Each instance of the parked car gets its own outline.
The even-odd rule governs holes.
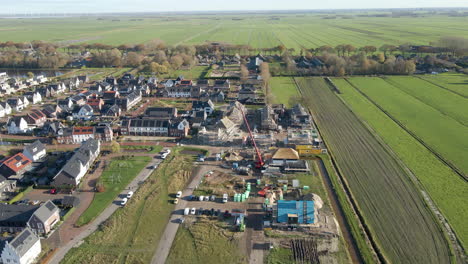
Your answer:
[[[57,189],[53,188],[54,189],[50,189],[50,194],[57,194]]]
[[[191,216],[192,215],[195,215],[196,211],[196,208],[192,208],[190,211]]]
[[[185,208],[184,211],[184,215],[189,215],[190,213],[190,208]]]
[[[199,197],[194,195],[192,195],[190,200],[193,201],[198,201],[199,199]]]
[[[201,215],[203,212],[203,208],[199,208],[198,213],[198,215]]]
[[[180,198],[182,195],[182,191],[178,191],[176,194],[176,198]]]
[[[185,218],[184,217],[180,217],[182,218],[179,218],[179,223],[181,224],[185,222]]]
[[[121,206],[123,206],[127,203],[128,199],[127,198],[123,198],[121,202]]]
[[[180,199],[176,198],[174,200],[174,204],[178,204],[179,200]]]
[[[222,201],[223,203],[227,203],[228,201],[228,194],[223,194],[223,198]]]
[[[223,216],[225,217],[223,218],[228,218],[232,216],[229,212],[229,210],[227,210],[225,211]]]
[[[32,205],[37,205],[41,202],[38,200],[34,200],[29,203]]]
[[[129,191],[131,192],[128,192],[126,196],[127,198],[131,198],[133,196],[134,192],[133,191]]]
[[[215,201],[216,200],[216,196],[215,195],[211,195],[213,196],[210,196],[210,201]]]
[[[204,201],[204,196],[199,196],[199,201]]]
[[[205,196],[204,199],[204,201],[209,201],[210,199],[210,197],[209,196]]]

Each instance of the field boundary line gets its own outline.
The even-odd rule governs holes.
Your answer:
[[[458,168],[449,161],[446,160],[439,154],[421,139],[414,133],[403,125],[401,122],[394,117],[387,111],[384,109],[358,88],[353,84],[346,78],[345,77],[345,81],[349,83],[354,89],[368,100],[392,120],[405,131],[418,141],[421,144],[425,147],[433,154],[442,162],[447,166],[450,168],[466,182],[468,182],[468,177],[465,176],[463,172],[458,169]]]
[[[462,97],[468,99],[468,96],[462,94],[456,91],[454,91],[441,85],[434,82],[426,79],[419,76],[413,76],[424,81],[432,84],[438,87],[448,91],[452,93]]]
[[[381,79],[388,83],[390,85],[396,88],[402,92],[403,93],[416,100],[440,113],[445,116],[446,116],[451,119],[463,126],[466,127],[468,127],[468,126],[464,124],[456,118],[445,112],[431,105],[419,98],[418,98],[415,96],[402,89],[399,84],[395,83],[396,82],[385,77],[379,77],[379,79]]]
[[[328,154],[330,158],[331,164],[337,176],[337,181],[340,186],[335,186],[341,188],[344,192],[349,205],[352,211],[351,213],[355,215],[355,219],[357,222],[364,236],[365,241],[372,254],[373,254],[374,260],[378,261],[378,263],[389,263],[381,251],[377,243],[373,237],[371,232],[366,223],[364,217],[359,210],[359,207],[352,194],[347,182],[342,173],[333,155],[333,151],[327,145],[325,140],[323,140],[325,146],[328,150]],[[309,108],[308,110],[309,114],[313,117],[312,120],[317,130],[322,137],[324,139],[325,136],[321,133],[319,128],[316,122],[317,119],[314,113]],[[303,98],[304,94],[301,87],[297,82],[296,78],[293,78],[296,85]],[[354,236],[358,234],[351,233],[353,234],[353,238],[356,239]],[[359,251],[360,255],[362,253]]]
[[[435,204],[431,197],[428,193],[424,186],[419,179],[407,165],[399,158],[397,153],[388,145],[372,127],[368,122],[361,118],[356,114],[358,118],[368,130],[372,133],[374,137],[385,150],[390,154],[406,173],[410,182],[420,193],[419,197],[423,199],[426,205],[432,213],[433,220],[436,222],[442,234],[447,240],[448,246],[451,252],[456,251],[456,257],[460,259],[464,259],[464,250],[462,246],[461,242],[456,235],[456,233],[450,225],[448,221]],[[354,112],[348,103],[340,96],[337,97],[354,113]]]

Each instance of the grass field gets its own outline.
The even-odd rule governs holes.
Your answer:
[[[271,91],[273,94],[271,103],[278,104],[283,104],[287,107],[294,106],[290,98],[298,96],[297,88],[292,78],[288,77],[272,77],[269,84]]]
[[[111,202],[115,200],[117,196],[136,176],[148,164],[151,159],[150,157],[142,156],[135,157],[129,157],[122,160],[114,159],[103,172],[99,180],[104,184],[105,191],[100,193],[96,193],[92,202],[88,208],[83,213],[77,221],[76,225],[81,226],[87,224],[100,214]]]
[[[237,244],[237,238],[239,233],[228,231],[225,225],[219,222],[215,222],[215,220],[200,219],[186,227],[179,228],[166,263],[171,264],[187,263],[196,264],[217,264],[221,262],[236,264],[248,263],[247,257],[241,253]]]
[[[415,134],[423,141],[459,169],[466,175],[468,174],[468,140],[465,139],[468,134],[468,127],[451,117],[456,113],[457,118],[461,120],[466,120],[467,116],[466,108],[467,100],[456,95],[449,98],[449,93],[439,98],[436,92],[433,91],[429,85],[421,87],[425,90],[424,94],[418,92],[417,97],[423,97],[426,102],[431,102],[429,104],[405,92],[401,89],[405,89],[418,90],[417,86],[401,88],[387,82],[381,78],[373,77],[358,77],[348,79],[351,83],[387,112],[409,130]],[[451,114],[449,115],[440,111],[442,105],[444,105],[445,111],[450,108]]]
[[[86,239],[80,246],[69,251],[61,263],[91,263],[96,264],[119,263],[150,263],[170,215],[174,207],[170,195],[183,188],[190,177],[193,165],[194,157],[180,154],[179,149],[175,149],[172,153],[146,181],[139,189],[125,207],[116,211],[99,229]]]
[[[468,75],[449,73],[443,73],[445,74],[434,75],[430,75],[418,76],[418,77],[438,86],[443,89],[446,89],[465,98],[468,98]]]
[[[382,256],[390,262],[395,263],[448,263],[452,260],[451,251],[443,233],[421,197],[402,168],[372,134],[336,95],[332,91],[322,78],[297,78],[309,107],[317,119],[318,126],[344,177],[351,191],[354,200],[357,204],[361,216]]]
[[[124,16],[116,17],[47,18],[39,19],[0,19],[0,40],[21,41],[42,40],[65,43],[96,42],[108,44],[141,43],[158,38],[171,45],[184,44],[198,44],[210,41],[217,41],[235,44],[247,44],[257,48],[268,48],[282,44],[297,51],[303,47],[311,48],[326,45],[351,44],[355,46],[410,43],[417,44],[427,44],[443,36],[455,36],[468,37],[468,32],[463,25],[468,24],[468,17],[451,17],[439,15],[430,15],[415,18],[407,17],[394,18],[390,17],[355,17],[351,19],[322,19],[326,14],[303,13],[299,14],[266,14],[198,15],[176,15],[169,17],[142,16],[138,17],[139,21],[135,21],[135,17]]]
[[[364,97],[360,94],[347,82],[343,79],[333,79],[334,83],[339,87],[341,94],[340,95],[357,115],[373,128],[385,142],[411,170],[422,184],[449,222],[466,248],[466,241],[468,241],[468,234],[465,227],[468,216],[468,206],[464,201],[468,192],[468,187],[466,183],[448,167],[438,159],[426,148],[394,122]]]

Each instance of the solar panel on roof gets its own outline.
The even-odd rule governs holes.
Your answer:
[[[50,202],[48,202],[45,204],[46,208],[47,208],[51,211],[55,209],[55,206]]]

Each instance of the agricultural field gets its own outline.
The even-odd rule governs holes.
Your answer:
[[[294,48],[297,52],[303,47],[310,48],[327,45],[351,44],[355,46],[410,43],[417,44],[427,44],[438,39],[443,36],[453,36],[468,37],[468,32],[464,26],[468,23],[468,17],[452,17],[441,15],[429,15],[417,17],[361,17],[325,19],[323,17],[331,17],[336,14],[305,13],[295,14],[272,14],[232,14],[220,15],[216,14],[198,15],[149,16],[132,17],[128,16],[113,17],[107,16],[102,17],[90,16],[61,18],[21,19],[4,18],[0,20],[0,39],[25,42],[35,40],[43,40],[66,44],[85,42],[91,43],[98,42],[106,44],[143,43],[153,39],[160,39],[171,45],[188,44],[200,44],[206,42],[222,42],[234,44],[247,44],[255,48],[268,48],[282,44],[289,48]]]
[[[422,184],[439,209],[448,220],[460,240],[466,249],[468,239],[468,235],[466,227],[466,220],[468,217],[468,212],[467,205],[464,201],[468,192],[468,186],[464,180],[435,156],[415,139],[358,92],[344,79],[333,79],[334,84],[337,85],[341,93],[339,96],[344,99],[353,112],[355,113],[370,126],[410,169]]]
[[[150,263],[174,206],[170,195],[183,188],[190,177],[193,166],[194,156],[180,154],[181,149],[174,149],[172,153],[134,194],[125,207],[116,211],[99,229],[86,239],[80,246],[69,251],[61,263],[93,263],[97,264],[118,263]]]
[[[102,212],[117,196],[143,169],[150,161],[152,157],[142,156],[137,156],[133,157],[127,157],[120,159],[117,158],[111,161],[107,167],[103,172],[98,182],[104,185],[104,192],[99,192],[95,194],[93,200],[87,209],[83,213],[77,221],[76,225],[81,226],[90,222]]]
[[[202,219],[192,223],[187,223],[182,227],[178,229],[176,236],[166,263],[171,264],[187,263],[200,264],[218,263],[222,260],[226,260],[229,263],[237,264],[248,263],[247,257],[243,255],[238,246],[239,238],[242,233],[228,231],[227,224],[219,223],[215,220]]]
[[[271,103],[276,104],[283,104],[288,108],[293,106],[290,98],[296,97],[299,95],[297,91],[296,85],[291,77],[274,77],[270,79],[270,89],[273,94]]]
[[[417,76],[443,89],[445,89],[461,96],[468,99],[468,75],[457,74],[451,73],[443,73],[445,74]]]
[[[395,85],[377,77],[357,77],[353,78],[349,78],[350,83],[400,123],[408,130],[430,147],[447,161],[452,164],[466,176],[468,173],[468,140],[465,139],[468,134],[468,127],[461,122],[467,120],[467,116],[466,112],[468,100],[457,95],[446,94],[438,98],[438,94],[430,84],[422,85],[412,81],[413,85],[408,88],[408,84],[398,83],[399,78],[389,77],[389,80],[394,80]],[[425,89],[425,94],[415,93],[417,89]],[[405,91],[405,89],[412,92],[414,96]],[[457,117],[457,120],[451,117]]]
[[[335,159],[363,219],[380,254],[388,261],[394,263],[449,263],[453,260],[452,253],[444,234],[414,185],[405,171],[392,155],[388,152],[360,120],[334,93],[322,78],[297,78],[303,96],[315,117],[318,127],[332,154]]]

